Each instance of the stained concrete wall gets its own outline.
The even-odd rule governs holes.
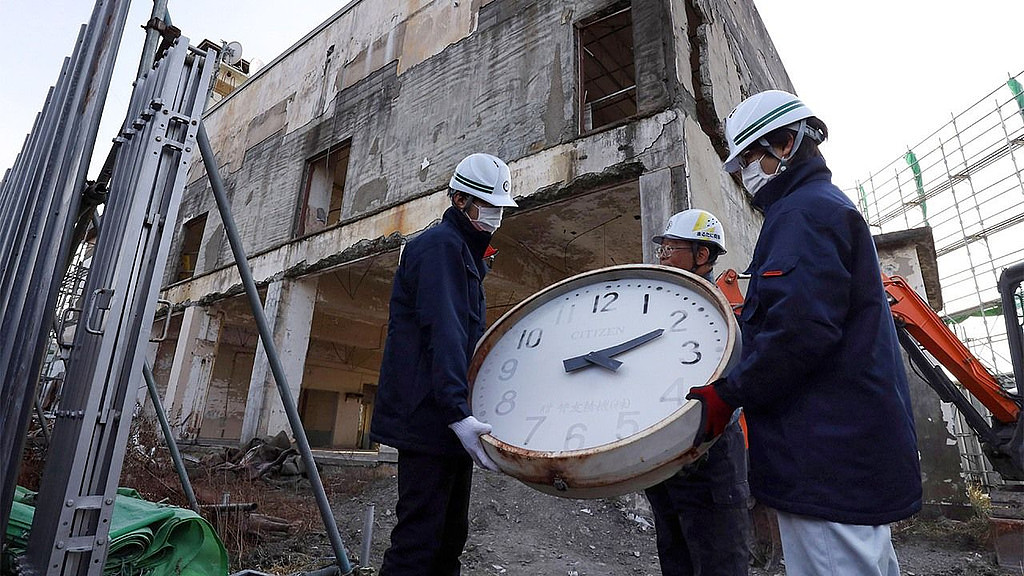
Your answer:
[[[732,178],[720,172],[723,145],[721,120],[743,96],[769,87],[793,88],[751,2],[649,1],[632,3],[639,119],[613,129],[580,138],[577,75],[576,22],[623,3],[604,0],[576,0],[461,2],[360,1],[338,14],[206,114],[205,120],[233,203],[235,220],[250,255],[280,249],[293,240],[306,160],[348,139],[352,149],[342,215],[343,223],[389,211],[408,201],[444,188],[456,162],[471,151],[487,150],[509,160],[515,169],[514,194],[525,196],[564,187],[581,178],[614,180],[626,166],[637,165],[640,172],[675,169],[666,191],[671,200],[652,222],[691,205],[711,208],[730,224],[737,263],[747,255],[759,224]],[[201,166],[195,164],[181,212],[181,223],[203,212],[210,212],[197,270],[199,276],[230,264],[230,253]],[[381,218],[359,239],[420,230],[434,220],[439,202],[401,218]],[[331,245],[330,254],[353,243],[349,238]],[[204,295],[189,291],[192,300]]]
[[[643,246],[644,260],[653,261],[649,240],[673,212],[693,206],[711,209],[726,223],[729,249],[719,268],[745,268],[761,222],[735,180],[719,169],[726,153],[721,119],[746,95],[768,88],[793,89],[751,0],[723,3],[706,0],[475,0],[361,0],[340,11],[205,114],[205,120],[253,273],[262,287],[285,278],[302,278],[372,254],[396,249],[404,239],[434,223],[449,203],[444,191],[455,164],[468,153],[485,150],[508,160],[513,174],[513,191],[523,210],[545,209],[557,202],[632,183],[639,192],[640,237],[618,239]],[[638,115],[581,135],[577,26],[582,20],[628,7],[632,16]],[[201,163],[193,166],[177,226],[203,213],[208,215],[194,278],[166,286],[163,296],[179,306],[207,305],[240,292],[241,287]],[[340,144],[351,146],[340,224],[296,239],[307,161]],[[180,232],[173,241],[172,255],[181,250]]]

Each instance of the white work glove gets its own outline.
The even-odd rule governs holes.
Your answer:
[[[484,434],[489,433],[492,429],[491,425],[478,421],[474,416],[469,416],[461,420],[448,425],[456,434],[463,446],[474,462],[483,468],[493,471],[499,471],[498,467],[484,451],[480,438]]]

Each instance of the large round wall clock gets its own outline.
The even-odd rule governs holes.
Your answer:
[[[700,402],[684,398],[692,387],[707,384],[724,374],[739,355],[738,326],[729,305],[714,285],[693,274],[673,268],[651,265],[621,265],[584,273],[555,284],[527,298],[496,321],[479,342],[469,368],[470,400],[474,417],[493,426],[490,434],[482,437],[484,449],[502,471],[545,493],[574,498],[608,497],[639,490],[662,481],[702,455],[711,444],[693,445],[702,420]]]

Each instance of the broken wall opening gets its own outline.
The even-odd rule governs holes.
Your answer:
[[[624,183],[587,192],[524,211],[510,210],[492,243],[498,250],[493,266],[484,284],[487,296],[489,324],[513,306],[534,293],[556,282],[579,273],[608,266],[643,262],[640,194],[638,181]]]
[[[178,265],[177,282],[191,278],[194,274],[200,251],[208,213],[204,213],[191,219],[183,225],[182,244]]]
[[[249,313],[249,321],[242,315],[225,316],[220,328],[216,354],[210,376],[210,381],[199,433],[200,440],[236,441],[240,439],[249,386],[253,370],[259,335]]]
[[[585,133],[632,117],[637,114],[637,102],[633,31],[631,8],[627,3],[610,14],[599,15],[580,22],[577,28],[577,38],[579,59],[581,107],[580,132]]]
[[[351,145],[351,141],[345,141],[314,157],[307,162],[304,188],[297,231],[298,236],[315,232],[339,223],[341,219],[343,195],[347,175]]]
[[[300,414],[312,447],[344,449],[370,449],[369,426],[387,329],[388,307],[394,273],[398,264],[398,251],[392,251],[367,257],[320,274],[300,397]]]

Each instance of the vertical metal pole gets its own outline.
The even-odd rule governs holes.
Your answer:
[[[359,561],[362,566],[369,566],[369,559],[372,541],[375,506],[371,503],[366,510],[364,516],[363,529],[362,533],[363,537],[362,545],[360,551]]]
[[[334,517],[321,480],[279,357],[269,325],[237,230],[212,148],[203,122],[198,127],[197,139],[200,151],[215,197],[227,237],[259,331],[281,399],[301,455],[330,541],[343,575],[351,574],[352,570]]]
[[[1024,278],[1024,261],[1003,269],[999,277],[998,286],[1006,330],[1013,372],[1018,389],[1024,384],[1024,333],[1021,326],[1021,321],[1017,314],[1016,292]]]
[[[138,71],[135,78],[141,78],[147,71],[151,69],[155,59],[156,50],[160,37],[159,32],[152,28],[147,28]],[[151,15],[151,19],[158,18],[169,20],[167,13],[167,0],[154,0]]]
[[[38,396],[37,394],[33,401],[35,413],[38,419],[42,435],[46,446],[49,446],[49,433],[44,413],[39,403]]]
[[[191,509],[199,514],[200,509],[181,456],[161,403],[152,370],[147,360],[143,366],[143,373],[151,400],[158,418],[170,454]]]

